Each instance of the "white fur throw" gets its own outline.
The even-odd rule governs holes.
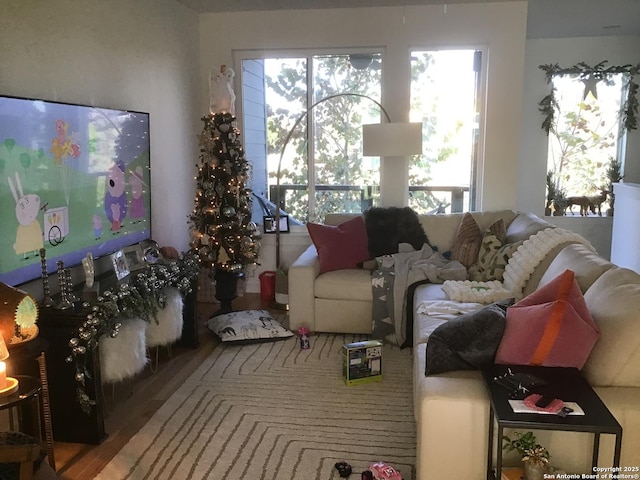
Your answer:
[[[520,299],[525,285],[535,269],[552,249],[564,243],[570,242],[581,243],[592,249],[595,249],[588,241],[578,234],[561,228],[551,227],[538,232],[527,239],[514,253],[505,267],[504,277],[504,283],[497,281],[482,282],[462,281],[445,281],[442,288],[450,300],[465,302],[476,302],[486,304],[509,298]]]
[[[100,369],[103,383],[114,383],[133,376],[142,371],[147,363],[145,335],[147,324],[144,320],[137,318],[124,320],[117,336],[112,338],[104,334],[99,340]]]
[[[179,291],[174,288],[166,288],[167,299],[165,308],[159,311],[155,319],[151,319],[146,329],[146,343],[147,347],[152,347],[171,344],[180,338],[182,334],[183,322],[183,300]]]
[[[529,237],[514,253],[506,266],[503,278],[505,288],[520,295],[526,283],[536,268],[550,251],[554,248],[563,243],[570,242],[581,243],[594,250],[593,246],[585,239],[578,234],[562,228],[547,228]]]

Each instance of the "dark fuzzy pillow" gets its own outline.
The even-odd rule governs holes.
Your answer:
[[[456,370],[475,370],[494,363],[495,355],[505,329],[507,308],[513,304],[513,298],[491,304],[478,311],[462,315],[441,325],[435,329],[428,339],[425,372],[425,376]]]
[[[399,243],[410,243],[415,250],[420,250],[425,243],[429,244],[428,238],[421,225],[417,213],[409,207],[372,207],[364,213],[365,224],[367,230],[369,254],[371,258],[397,253]]]

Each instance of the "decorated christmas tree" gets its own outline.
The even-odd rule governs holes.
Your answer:
[[[251,171],[239,138],[240,134],[235,125],[233,102],[235,98],[231,84],[234,72],[222,65],[219,73],[211,82],[211,113],[202,118],[204,125],[200,138],[200,163],[197,167],[195,204],[190,219],[192,237],[191,248],[199,259],[201,266],[210,269],[216,280],[216,297],[223,302],[223,310],[230,310],[230,301],[227,294],[220,294],[222,289],[232,287],[220,285],[224,282],[233,282],[231,299],[235,297],[235,282],[246,265],[257,263],[260,245],[258,227],[251,221],[252,207],[251,191],[246,185]]]

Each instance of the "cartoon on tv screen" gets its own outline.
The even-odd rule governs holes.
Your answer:
[[[144,113],[0,96],[0,281],[14,286],[41,276],[40,249],[45,248],[48,273],[56,271],[56,261],[63,260],[65,267],[77,265],[89,251],[97,258],[150,237],[149,115]]]

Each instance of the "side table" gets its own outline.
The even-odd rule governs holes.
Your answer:
[[[25,433],[35,438],[42,446],[46,447],[46,451],[53,450],[53,445],[49,443],[43,434],[41,421],[42,405],[41,399],[42,387],[41,382],[36,378],[24,375],[13,375],[19,382],[18,390],[12,394],[0,397],[0,410],[9,410],[9,421],[11,429]],[[15,426],[14,413],[17,419],[17,424]]]
[[[48,462],[53,469],[56,469],[55,465],[54,444],[49,396],[48,377],[46,366],[46,353],[49,347],[49,343],[41,337],[37,337],[30,341],[22,343],[9,345],[10,357],[7,362],[11,369],[10,374],[14,376],[17,374],[27,375],[39,378],[41,385],[41,398],[42,426],[46,442]]]
[[[490,397],[489,430],[487,464],[487,480],[499,479],[502,468],[502,440],[504,428],[568,431],[593,433],[592,468],[598,465],[600,434],[615,434],[615,446],[612,467],[619,467],[622,441],[622,427],[576,368],[493,365],[481,371]],[[530,413],[514,413],[509,402],[509,391],[494,382],[494,378],[507,372],[509,367],[513,373],[529,373],[546,381],[547,385],[543,388],[554,396],[563,400],[577,403],[584,411],[585,415],[571,415],[563,418],[557,415]],[[494,419],[497,426],[497,440],[494,440]],[[496,464],[494,472],[493,465],[494,448],[496,448]]]

